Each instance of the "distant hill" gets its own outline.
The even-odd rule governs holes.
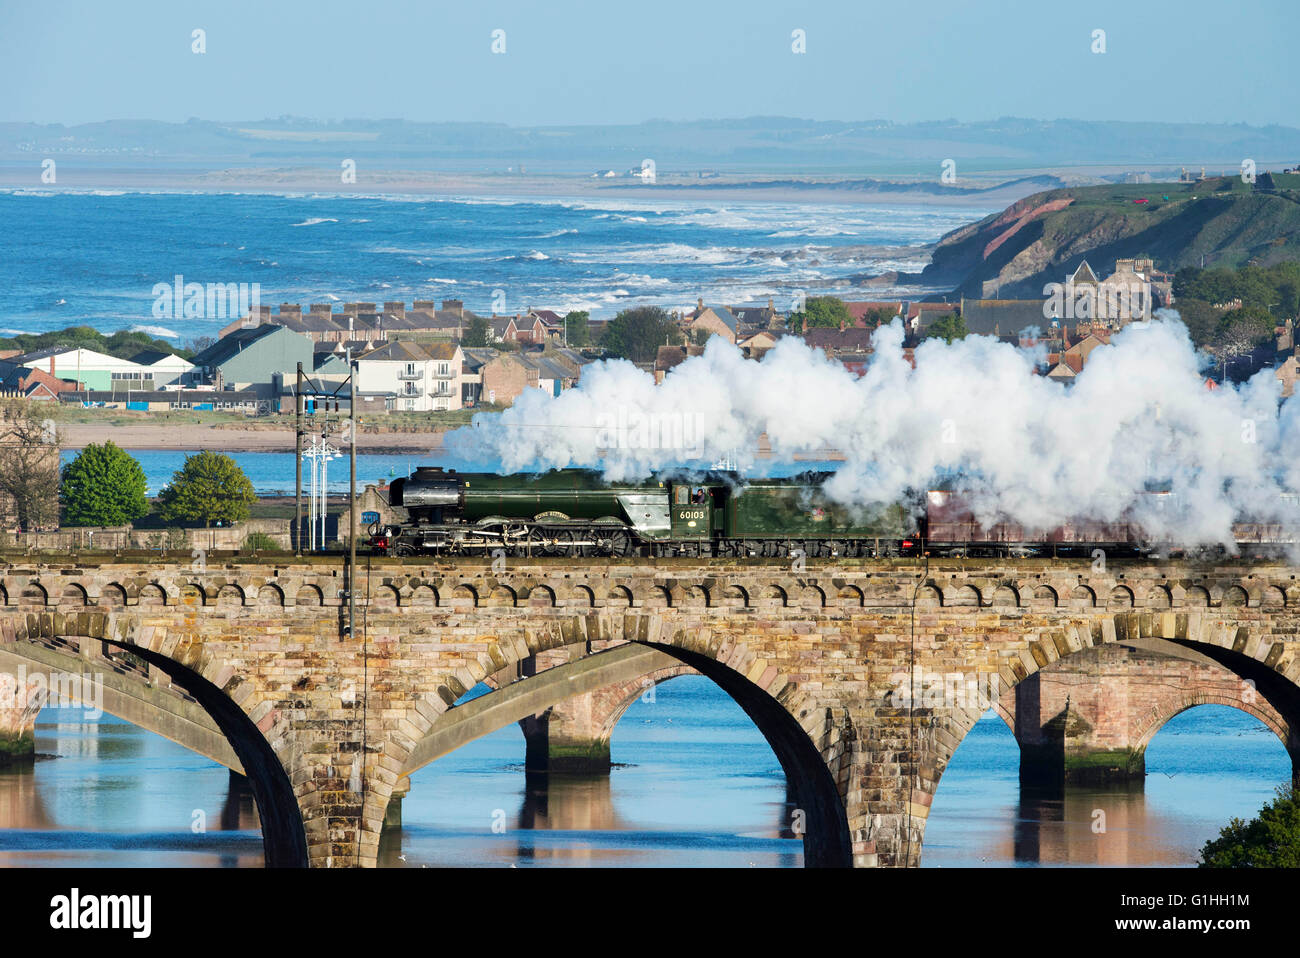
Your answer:
[[[1153,183],[1057,189],[1026,196],[1003,211],[943,236],[920,279],[927,285],[952,287],[954,294],[977,298],[1025,298],[1041,296],[1045,282],[1059,282],[1085,259],[1101,274],[1109,272],[1117,258],[1151,256],[1161,270],[1173,271],[1183,266],[1234,267],[1251,264],[1264,266],[1286,260],[1300,260],[1300,175],[1261,174],[1253,186],[1237,176],[1212,178],[1196,183]]]
[[[1300,162],[1300,129],[1274,125],[1056,120],[1009,118],[975,122],[940,121],[899,124],[884,120],[816,121],[781,116],[627,124],[518,127],[486,122],[426,123],[392,119],[316,120],[282,116],[276,119],[223,122],[195,119],[182,124],[143,120],[114,120],[76,125],[0,122],[0,163],[29,163],[35,157],[70,161],[76,168],[179,165],[198,169],[319,164],[337,173],[340,157],[354,158],[361,169],[503,171],[523,166],[535,173],[587,173],[608,167],[623,172],[652,157],[661,173],[751,172],[842,175],[848,177],[914,175],[938,178],[944,161],[952,159],[959,182],[982,171],[1023,171],[1105,165],[1161,170],[1203,164],[1232,169],[1247,156],[1265,164]]]

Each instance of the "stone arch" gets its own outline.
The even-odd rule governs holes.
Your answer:
[[[788,603],[788,597],[786,591],[778,585],[770,584],[760,588],[755,595],[753,605],[759,608],[784,608]]]
[[[611,608],[627,608],[632,605],[633,597],[631,591],[626,586],[618,585],[614,585],[609,591],[604,601],[605,606]]]
[[[168,605],[166,592],[162,586],[155,582],[151,582],[142,586],[137,593],[135,605],[157,607]]]
[[[447,596],[447,605],[454,608],[475,608],[478,604],[478,596],[476,591],[470,584],[462,583],[455,586]]]
[[[514,608],[518,603],[518,596],[513,588],[503,583],[499,583],[486,594],[482,605],[486,607],[493,607]]]
[[[10,619],[17,626],[13,636],[20,641],[46,636],[79,640],[74,644],[84,649],[102,642],[116,650],[127,651],[169,678],[170,684],[188,696],[180,714],[189,706],[201,711],[212,724],[200,726],[213,737],[205,740],[210,747],[223,738],[230,751],[223,757],[203,752],[208,758],[240,768],[250,783],[262,827],[265,860],[268,867],[305,867],[310,863],[303,814],[292,784],[292,769],[286,768],[268,738],[230,694],[242,687],[238,672],[229,661],[209,656],[196,644],[181,642],[185,652],[164,654],[160,649],[176,646],[175,639],[168,640],[165,629],[142,629],[140,642],[132,629],[116,630],[106,616],[71,615],[50,611]],[[122,687],[106,685],[105,691],[124,699]],[[76,668],[85,663],[71,652]],[[184,654],[187,662],[172,656]],[[189,720],[198,724],[197,714]]]
[[[126,591],[120,584],[114,583],[103,586],[99,597],[98,604],[105,606],[116,607],[125,606],[126,602]]]
[[[240,762],[253,794],[262,828],[266,867],[306,867],[309,863],[305,825],[289,774],[274,749],[247,713],[212,681],[232,670],[227,663],[209,663],[196,670],[148,647],[128,642],[115,642],[159,669],[197,701],[225,736]]]
[[[262,608],[275,607],[281,607],[285,604],[284,595],[280,588],[273,584],[268,583],[260,587],[257,596],[257,605]]]
[[[714,681],[746,712],[775,752],[800,808],[805,811],[804,858],[806,867],[851,866],[853,859],[852,839],[844,801],[829,764],[817,742],[800,723],[810,721],[807,712],[794,713],[800,703],[787,678],[773,664],[759,670],[757,657],[745,647],[726,649],[726,662],[721,661],[720,649],[698,647],[686,630],[675,632],[668,641],[642,643],[662,650]]]
[[[800,608],[810,609],[824,607],[826,603],[825,592],[818,586],[809,584],[804,586],[796,595],[794,605]]]
[[[1092,608],[1096,606],[1096,593],[1089,587],[1081,584],[1074,587],[1071,591],[1069,599],[1069,606],[1073,608]]]
[[[1029,600],[1029,606],[1033,608],[1054,608],[1058,606],[1059,602],[1058,594],[1054,588],[1044,583],[1033,587]]]
[[[838,590],[837,595],[837,604],[842,607],[855,608],[864,607],[864,595],[861,589],[854,585],[845,585]]]
[[[1135,606],[1134,595],[1131,589],[1124,585],[1116,585],[1110,591],[1107,602],[1107,608],[1112,609],[1130,609]]]
[[[554,608],[557,604],[555,591],[549,586],[542,584],[533,584],[521,597],[529,608]]]
[[[39,582],[32,582],[20,587],[17,604],[21,607],[42,607],[48,604],[48,595],[46,589]]]
[[[1005,584],[999,586],[995,589],[991,598],[990,603],[993,607],[1018,607],[1020,603],[1020,598],[1016,589],[1012,586]]]
[[[1286,606],[1286,596],[1284,592],[1280,587],[1274,586],[1266,586],[1261,590],[1259,604],[1261,607],[1272,608],[1281,608]]]
[[[564,607],[592,608],[595,604],[593,589],[583,585],[578,585],[571,588],[557,601],[557,605]]]
[[[304,607],[318,607],[324,605],[324,598],[321,589],[317,586],[313,584],[304,584],[297,591],[295,597],[295,606]]]
[[[380,584],[372,588],[369,601],[372,606],[389,608],[396,607],[400,604],[400,595],[397,587],[390,584]]]
[[[978,589],[973,585],[967,583],[963,584],[952,584],[944,591],[943,602],[944,607],[979,607],[981,603],[981,595]]]
[[[1219,605],[1224,608],[1241,607],[1246,607],[1249,603],[1249,596],[1245,589],[1238,585],[1230,585],[1224,589],[1219,601]]]
[[[1277,713],[1260,707],[1257,702],[1248,701],[1245,697],[1234,698],[1221,694],[1199,691],[1190,693],[1175,709],[1153,714],[1136,738],[1134,749],[1144,752],[1151,741],[1165,725],[1179,714],[1202,705],[1220,705],[1236,709],[1257,719],[1274,733],[1284,747],[1291,751],[1291,744],[1288,740],[1290,734],[1288,729],[1279,723]]]
[[[918,607],[938,607],[943,605],[943,596],[939,589],[932,583],[922,585],[916,593],[915,604]]]
[[[743,608],[750,605],[749,593],[741,586],[736,584],[731,584],[724,587],[721,591],[718,602],[719,607],[736,608]]]
[[[1201,586],[1190,586],[1185,590],[1181,604],[1183,606],[1195,608],[1207,608],[1210,603],[1210,595],[1207,589]]]
[[[688,608],[706,608],[710,605],[710,601],[708,589],[701,585],[691,585],[681,590],[681,596],[676,604]]]
[[[221,586],[215,596],[215,605],[219,608],[230,608],[241,607],[245,605],[245,593],[238,584],[228,583]]]
[[[1025,654],[1008,657],[998,675],[998,695],[1005,695],[1026,679],[1084,649],[1139,639],[1157,639],[1200,652],[1243,680],[1270,708],[1230,695],[1190,692],[1184,707],[1153,718],[1141,741],[1143,748],[1165,722],[1180,712],[1199,704],[1220,704],[1238,708],[1257,718],[1276,733],[1295,761],[1300,758],[1300,695],[1300,661],[1277,653],[1281,640],[1267,636],[1250,638],[1245,627],[1234,628],[1210,617],[1120,611],[1099,620],[1088,617],[1061,626],[1062,631],[1030,640]],[[955,709],[935,718],[939,734],[931,738],[931,799],[953,754],[986,709],[981,708]],[[999,708],[998,713],[1015,732],[1009,717]],[[1269,713],[1270,709],[1287,725],[1283,728]]]
[[[1143,601],[1143,607],[1157,609],[1172,609],[1172,592],[1164,585],[1154,585],[1148,591]]]
[[[74,583],[69,583],[62,591],[59,602],[59,606],[84,606],[88,604],[86,590],[81,585]]]
[[[438,604],[438,598],[436,590],[431,586],[427,584],[419,584],[413,588],[408,599],[408,605],[424,607],[435,606]]]
[[[649,587],[644,598],[637,601],[639,606],[654,608],[666,608],[672,605],[671,595],[668,589],[657,585]]]
[[[206,601],[205,593],[201,585],[191,582],[181,586],[178,599],[178,605],[186,607],[202,607]]]

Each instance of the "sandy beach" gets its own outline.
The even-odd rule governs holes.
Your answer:
[[[239,428],[198,424],[186,426],[141,423],[124,425],[88,424],[63,424],[58,427],[63,435],[63,448],[80,449],[90,444],[109,441],[126,450],[187,450],[207,449],[224,452],[294,452],[295,434],[292,428]],[[419,454],[440,452],[444,430],[434,431],[409,431],[364,432],[359,436],[358,451],[373,453]]]

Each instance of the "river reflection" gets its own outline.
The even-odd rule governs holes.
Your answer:
[[[466,746],[414,774],[402,809],[403,827],[383,832],[379,863],[394,867],[485,866],[681,866],[796,867],[802,864],[802,841],[793,831],[795,806],[776,758],[745,714],[705,678],[685,675],[658,686],[654,702],[636,701],[614,732],[612,773],[594,777],[528,775],[523,770],[524,739],[513,725]],[[1192,865],[1202,844],[1233,816],[1251,818],[1290,774],[1289,758],[1277,739],[1254,719],[1234,710],[1205,706],[1176,717],[1150,743],[1145,787],[1022,793],[1018,780],[1018,747],[998,720],[977,722],[943,777],[927,826],[923,865]],[[47,709],[37,722],[36,750],[50,756],[25,769],[0,770],[0,865],[259,867],[264,859],[257,813],[245,780],[173,743],[107,716],[91,721]]]
[[[1018,780],[1018,746],[1003,722],[988,716],[979,721],[955,754],[941,782],[927,823],[922,865],[936,867],[979,865],[1190,866],[1196,863],[1202,845],[1233,817],[1251,818],[1274,797],[1274,787],[1290,780],[1290,760],[1278,739],[1256,719],[1237,710],[1218,706],[1202,706],[1177,715],[1154,738],[1146,753],[1147,778],[1136,786],[1105,788],[1069,788],[1056,792],[1021,789]]]

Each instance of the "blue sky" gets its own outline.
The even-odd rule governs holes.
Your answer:
[[[637,2],[407,2],[126,0],[122,3],[0,0],[0,120],[75,123],[119,118],[236,120],[292,115],[334,120],[352,117],[492,121],[516,125],[613,123],[770,115],[812,119],[981,120],[1004,116],[1300,125],[1295,93],[1300,87],[1300,4],[1293,0],[1258,0],[1238,4],[1159,0],[1067,4],[1052,0],[781,2],[653,1]],[[206,30],[207,53],[191,53],[191,30]],[[791,32],[805,30],[807,53],[791,53]],[[1094,29],[1106,30],[1106,53],[1090,52]],[[506,53],[491,53],[494,29],[505,30]]]

